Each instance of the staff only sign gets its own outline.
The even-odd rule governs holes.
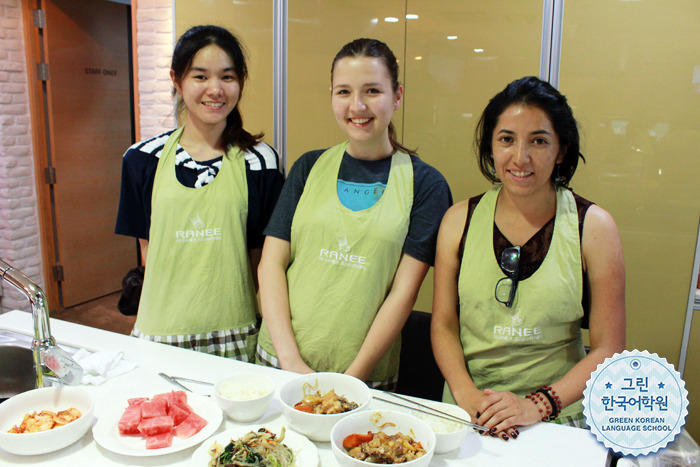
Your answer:
[[[665,447],[679,434],[687,416],[688,400],[684,382],[674,367],[663,358],[645,351],[634,350],[616,354],[599,365],[587,383],[583,401],[584,415],[592,433],[608,448],[625,455],[645,455]]]

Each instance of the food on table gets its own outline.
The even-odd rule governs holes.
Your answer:
[[[219,395],[228,399],[241,401],[257,399],[264,396],[271,391],[264,390],[257,386],[238,382],[228,382],[222,384],[218,390]]]
[[[436,417],[418,412],[413,415],[426,422],[432,430],[436,433],[443,433],[443,434],[456,432],[464,428],[466,426],[462,423],[458,422]]]
[[[146,437],[146,449],[156,449],[168,447],[172,446],[173,436],[172,432],[164,432],[156,434]]]
[[[279,437],[265,428],[261,428],[256,432],[250,431],[239,439],[233,440],[225,447],[215,442],[209,450],[211,460],[208,465],[214,467],[252,466],[267,467],[282,467],[294,465],[294,454],[292,450],[282,443],[286,431],[283,427]]]
[[[158,449],[172,446],[173,436],[183,439],[187,439],[201,430],[208,422],[196,413],[187,403],[187,394],[183,391],[173,391],[169,393],[156,394],[153,398],[142,397],[129,399],[128,405],[118,423],[118,427],[120,435],[136,435],[146,437],[146,449]]]
[[[294,405],[294,408],[301,411],[317,414],[335,414],[347,412],[358,408],[358,404],[354,402],[349,402],[345,397],[336,394],[333,389],[322,395],[320,389],[311,395],[312,390],[317,388],[317,384],[313,386],[306,382],[303,387],[304,396],[302,400]]]
[[[12,427],[7,433],[32,433],[50,430],[67,424],[78,419],[82,414],[76,407],[72,407],[56,413],[46,410],[25,415],[21,423]]]
[[[343,446],[351,457],[370,463],[383,464],[394,464],[407,462],[418,458],[426,454],[426,450],[422,447],[421,443],[414,440],[411,436],[405,435],[400,432],[394,435],[388,435],[381,431],[374,433],[370,431],[366,434],[362,434],[354,433],[346,437],[343,442]]]

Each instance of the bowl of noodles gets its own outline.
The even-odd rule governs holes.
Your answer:
[[[373,410],[353,414],[339,421],[333,428],[331,434],[331,446],[336,460],[339,466],[358,467],[377,464],[399,464],[412,467],[428,467],[435,452],[436,436],[432,429],[423,421],[407,413],[387,410]]]
[[[283,413],[292,429],[306,436],[312,440],[326,442],[330,440],[331,429],[340,420],[351,414],[363,411],[367,409],[371,400],[370,390],[364,382],[351,376],[339,373],[313,373],[300,376],[284,384],[280,389],[279,398]]]

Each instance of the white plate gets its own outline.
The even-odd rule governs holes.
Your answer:
[[[195,394],[187,393],[188,403],[198,415],[208,421],[207,425],[190,438],[182,439],[174,436],[172,447],[156,449],[145,449],[145,438],[137,435],[120,435],[118,428],[118,423],[127,405],[126,399],[122,405],[118,404],[102,413],[96,414],[98,420],[92,430],[95,441],[104,448],[115,453],[133,456],[157,456],[177,452],[200,443],[216,432],[222,421],[222,413],[218,406],[209,398]]]
[[[191,467],[204,467],[209,465],[211,458],[208,452],[209,448],[216,442],[225,447],[233,439],[239,438],[251,431],[256,431],[263,427],[276,434],[279,434],[283,425],[279,424],[260,424],[233,428],[213,436],[207,440],[198,448],[194,451],[191,461]],[[289,427],[285,426],[285,436],[282,442],[295,452],[295,465],[298,467],[317,467],[319,462],[318,452],[316,446],[306,437],[291,430]]]

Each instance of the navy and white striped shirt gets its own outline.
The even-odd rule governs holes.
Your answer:
[[[157,165],[167,139],[175,129],[132,145],[123,156],[120,200],[115,233],[145,239],[149,238],[151,211],[151,198]],[[284,182],[284,177],[280,170],[279,158],[275,150],[264,142],[259,142],[244,153],[246,164],[246,175],[248,187],[248,204],[247,237],[249,249],[261,248],[264,240],[263,231],[271,215]],[[198,188],[207,184],[217,175],[223,156],[205,162],[195,162],[179,144],[176,153],[176,177],[186,187]]]

